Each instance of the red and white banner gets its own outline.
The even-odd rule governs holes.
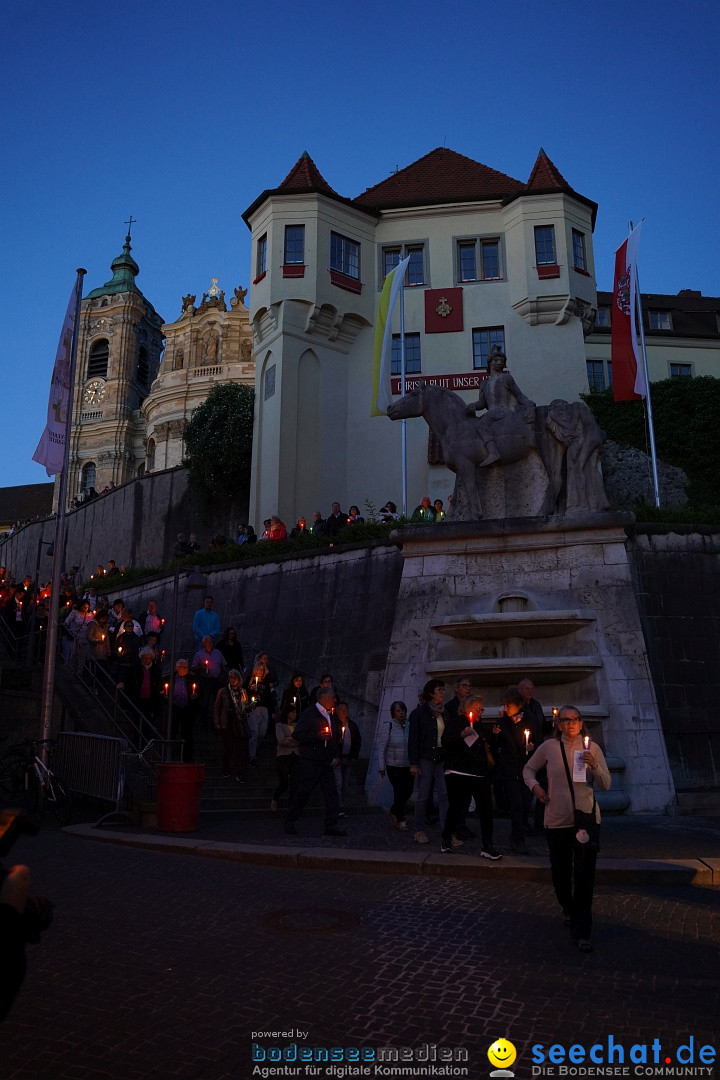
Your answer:
[[[611,349],[613,389],[614,401],[636,400],[645,397],[647,392],[643,366],[638,346],[636,319],[637,305],[637,252],[640,228],[638,224],[616,252],[612,318]]]

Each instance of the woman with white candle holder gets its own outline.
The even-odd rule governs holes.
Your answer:
[[[592,785],[608,791],[612,781],[602,750],[585,733],[580,711],[575,706],[563,706],[559,712],[554,738],[544,741],[525,765],[523,778],[527,786],[545,807],[544,823],[549,849],[553,886],[574,943],[581,952],[591,952],[592,905],[599,832],[600,815]],[[548,789],[547,793],[537,781],[536,774],[543,766],[547,769]],[[577,821],[576,811],[587,816],[592,824],[587,828]]]

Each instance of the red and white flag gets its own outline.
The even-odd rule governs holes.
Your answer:
[[[64,321],[57,350],[48,405],[47,423],[40,441],[33,456],[33,460],[46,467],[47,476],[51,476],[63,470],[70,392],[72,340],[76,301],[77,283],[73,288]]]
[[[611,350],[613,389],[614,401],[636,400],[646,396],[647,390],[643,366],[639,352],[636,321],[637,303],[637,251],[641,224],[632,230],[616,254],[612,317]]]

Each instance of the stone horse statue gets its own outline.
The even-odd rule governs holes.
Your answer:
[[[493,422],[493,453],[489,468],[481,468],[488,455],[487,428],[483,426],[483,418],[468,414],[468,407],[457,393],[433,385],[423,384],[387,407],[391,420],[423,416],[439,442],[445,464],[456,476],[450,516],[456,520],[477,520],[483,518],[482,480],[494,470],[514,465],[534,454],[541,466],[533,475],[533,482],[538,484],[538,474],[544,474],[544,496],[538,502],[537,516],[556,514],[577,515],[605,510],[608,506],[599,469],[599,453],[605,438],[590,409],[582,402],[571,403],[556,399],[548,405],[507,411]]]

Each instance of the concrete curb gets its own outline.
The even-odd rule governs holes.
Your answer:
[[[244,844],[238,844],[162,834],[145,834],[99,829],[91,825],[64,827],[63,833],[82,839],[161,852],[219,859],[247,864],[302,869],[395,875],[502,879],[506,881],[550,881],[549,867],[546,858],[507,856],[497,863],[472,855],[415,852],[411,853]],[[690,885],[720,888],[720,859],[605,859],[601,857],[597,869],[597,883],[607,885]]]

